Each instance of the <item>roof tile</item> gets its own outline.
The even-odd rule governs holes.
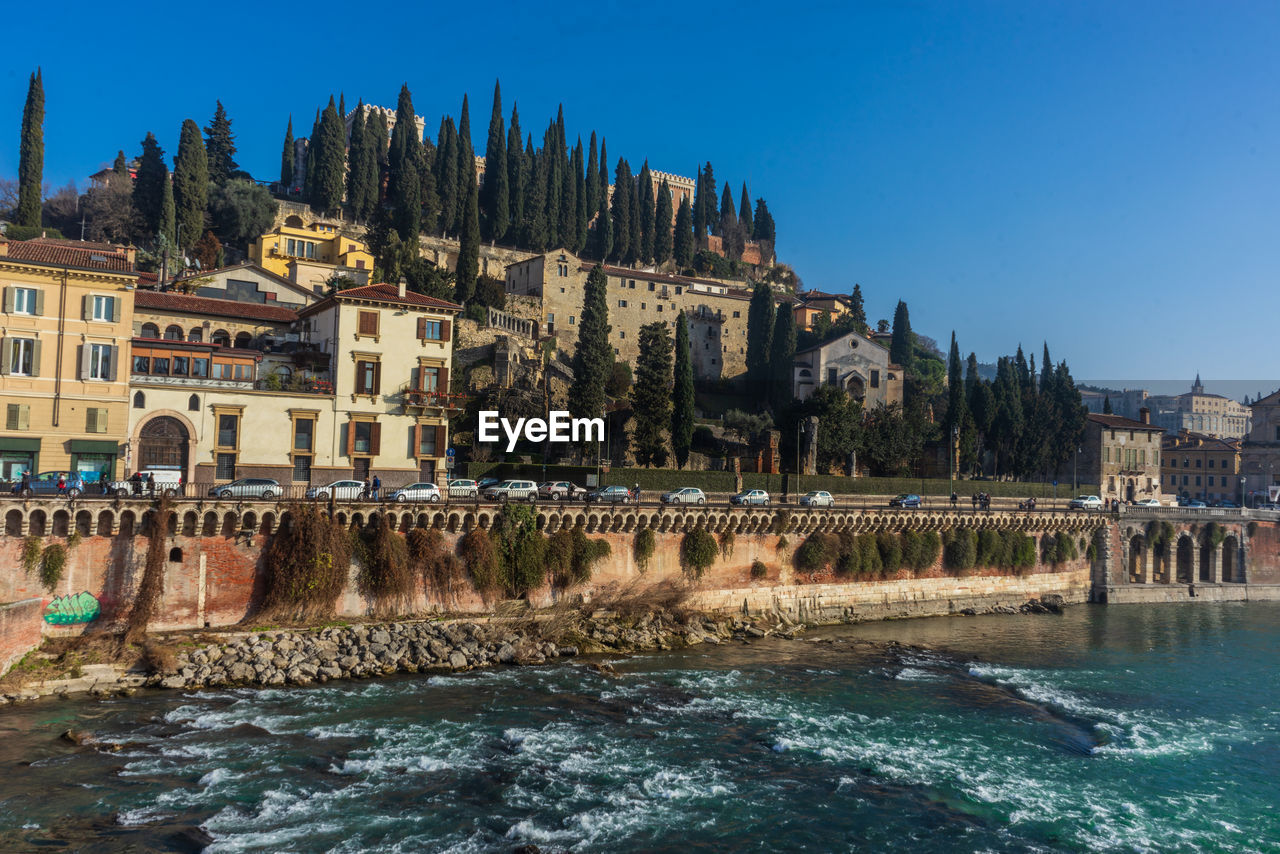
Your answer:
[[[138,289],[135,293],[135,308],[261,320],[275,322],[291,322],[299,318],[296,311],[286,307],[194,296],[173,292],[162,292]]]

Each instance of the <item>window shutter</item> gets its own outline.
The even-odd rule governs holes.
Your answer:
[[[36,377],[40,376],[41,359],[42,345],[40,339],[35,339],[33,343],[32,364],[31,376]]]
[[[0,373],[9,374],[13,342],[13,338],[5,337],[0,343]]]
[[[371,394],[380,394],[380,382],[381,366],[380,362],[375,362],[374,366],[373,387],[370,391]]]
[[[86,411],[86,432],[91,433],[98,433],[98,417],[99,409],[90,407]]]
[[[451,329],[451,320],[447,318],[441,321],[441,341],[446,342],[450,341]]]
[[[421,432],[423,429],[423,425],[415,423],[411,428],[412,456],[417,457],[421,451]]]
[[[8,404],[6,408],[6,430],[19,430],[20,408],[20,404]]]
[[[417,320],[417,336],[420,340],[424,340],[426,336],[426,325],[427,321],[425,317],[419,317]],[[5,310],[10,311],[10,307]]]
[[[380,445],[381,423],[375,422],[371,424],[370,447],[370,451],[371,455],[376,455],[380,454]]]
[[[361,360],[357,360],[356,365],[356,370],[355,393],[360,394],[365,393],[364,376],[365,376],[364,367],[365,363]]]
[[[109,362],[107,375],[107,379],[114,382],[117,376],[118,356],[119,350],[118,346],[113,345],[109,349]]]
[[[444,456],[446,451],[447,429],[444,425],[435,426],[435,452],[436,456]]]
[[[84,295],[82,298],[82,319],[87,321],[91,319],[92,315],[92,295]]]
[[[44,293],[43,289],[39,289],[36,291],[35,304],[35,314],[42,317],[44,313]]]
[[[448,367],[441,367],[439,370],[436,393],[447,395],[449,392],[449,371]]]
[[[117,310],[118,298],[114,297],[110,297],[107,301],[107,313],[108,311],[107,321],[115,322],[117,318]]]
[[[14,311],[16,298],[16,287],[6,287],[4,290],[4,312],[11,313]],[[423,321],[419,319],[419,329],[421,330]],[[419,337],[422,337],[421,332]]]
[[[346,441],[346,455],[350,457],[354,454],[355,434],[355,421],[348,421],[346,425],[347,434]]]
[[[91,363],[91,347],[89,344],[79,345],[80,353],[80,371],[79,376],[82,380],[90,377]]]

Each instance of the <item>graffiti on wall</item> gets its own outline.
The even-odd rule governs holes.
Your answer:
[[[54,625],[70,625],[90,622],[100,616],[100,605],[96,597],[86,591],[77,594],[55,597],[47,606],[44,616],[45,622]]]

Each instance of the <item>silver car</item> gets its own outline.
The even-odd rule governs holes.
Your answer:
[[[253,498],[270,499],[282,495],[282,489],[279,483],[273,479],[259,478],[243,478],[209,489],[209,495],[220,499],[235,498]]]
[[[437,503],[441,501],[442,494],[437,484],[430,482],[420,482],[396,489],[391,495],[391,499],[399,503],[414,502],[424,502]]]
[[[730,505],[745,505],[768,506],[770,502],[770,496],[766,491],[759,489],[752,489],[754,490],[744,491],[730,497]]]
[[[816,507],[834,507],[834,500],[831,494],[826,491],[812,491],[800,497],[800,502],[801,506]]]
[[[365,486],[363,482],[352,480],[339,480],[326,485],[313,487],[307,490],[305,494],[306,499],[326,501],[332,498],[336,500],[358,500],[364,497]]]
[[[706,503],[706,498],[705,494],[701,489],[693,487],[685,487],[674,491],[665,493],[660,496],[661,502],[665,504],[694,504],[701,505]]]
[[[535,502],[537,498],[537,486],[533,481],[521,480],[504,480],[496,485],[486,488],[483,492],[483,496],[486,500],[503,502],[512,501],[522,501]]]
[[[478,483],[472,479],[456,479],[448,482],[448,494],[450,498],[473,499],[477,497],[479,493]]]

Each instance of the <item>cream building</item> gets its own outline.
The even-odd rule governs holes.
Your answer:
[[[1090,413],[1087,418],[1078,461],[1080,480],[1099,484],[1101,498],[1105,501],[1117,500],[1123,503],[1153,498],[1162,500],[1161,475],[1162,429],[1150,423],[1148,411],[1142,410],[1140,420],[1132,420],[1121,416]]]
[[[824,343],[796,353],[793,371],[793,398],[802,401],[807,400],[819,386],[828,385],[841,388],[868,410],[878,405],[902,404],[903,374],[900,367],[890,363],[887,348],[860,335],[850,332]]]
[[[121,473],[120,448],[126,433],[129,361],[135,274],[133,249],[111,245],[39,238],[26,241],[8,241],[0,236],[0,283],[3,287],[3,318],[0,343],[0,392],[5,418],[0,438],[0,477],[15,481],[24,472],[75,471],[96,482],[102,473],[115,478]]]

